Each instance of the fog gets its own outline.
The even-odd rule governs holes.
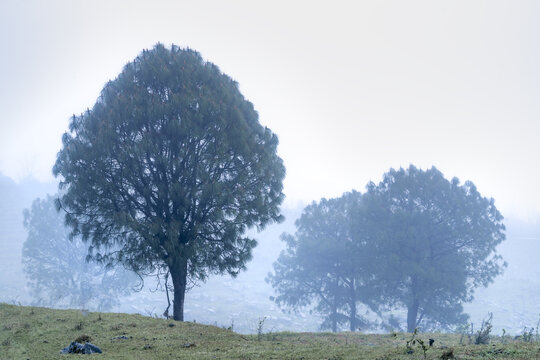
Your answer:
[[[28,234],[23,225],[23,209],[29,209],[34,199],[58,193],[57,183],[51,172],[71,115],[92,107],[105,83],[118,75],[126,63],[158,42],[193,48],[238,82],[242,94],[253,103],[262,123],[279,136],[278,153],[286,166],[282,212],[286,220],[259,233],[249,230],[258,243],[245,271],[236,278],[215,275],[186,294],[185,320],[230,327],[243,333],[255,332],[262,318],[267,331],[317,331],[322,320],[315,312],[285,313],[270,298],[275,293],[265,279],[284,246],[279,234],[295,232],[295,223],[305,206],[324,197],[337,197],[353,188],[362,192],[369,181],[378,182],[387,170],[414,164],[424,169],[435,166],[449,179],[472,180],[483,196],[492,197],[505,219],[507,238],[497,249],[509,266],[489,287],[476,289],[473,301],[464,307],[477,327],[489,312],[493,312],[494,332],[522,333],[524,327],[536,326],[539,317],[540,267],[536,258],[540,251],[540,171],[538,162],[540,125],[539,48],[537,39],[540,10],[538,2],[483,1],[446,3],[427,1],[314,4],[306,1],[260,4],[247,1],[174,2],[161,0],[150,4],[129,1],[80,3],[59,0],[49,2],[8,0],[0,3],[0,185],[0,302],[35,305],[22,270],[22,248]],[[112,310],[161,317],[167,305],[165,292],[156,289],[156,281],[148,277],[142,290],[120,298]],[[395,313],[404,322],[406,313]]]
[[[259,320],[265,319],[265,331],[318,331],[322,320],[320,316],[307,310],[298,313],[283,311],[269,298],[275,295],[272,287],[264,280],[284,246],[278,237],[282,232],[295,233],[294,221],[301,215],[302,207],[283,209],[286,219],[283,223],[272,225],[260,233],[253,233],[259,243],[254,252],[254,256],[247,266],[247,270],[235,278],[228,276],[215,276],[193,288],[186,294],[185,320],[227,327],[233,325],[235,331],[246,333],[256,333]],[[521,334],[524,328],[535,326],[538,319],[538,295],[540,291],[540,268],[537,261],[537,255],[540,250],[540,223],[526,222],[511,218],[505,220],[507,231],[507,240],[497,249],[509,265],[502,276],[498,277],[488,288],[477,288],[474,301],[465,305],[465,312],[470,315],[470,320],[478,327],[489,311],[494,313],[493,327],[496,334],[505,331],[512,334]],[[29,207],[35,198],[56,193],[56,183],[41,183],[30,179],[17,183],[2,175],[1,180],[2,211],[0,219],[2,228],[7,230],[0,233],[0,302],[28,305],[35,303],[22,271],[21,260],[21,250],[27,234],[22,225],[23,221],[22,210]],[[144,289],[119,298],[120,304],[107,311],[134,313],[162,317],[167,304],[165,292],[156,288],[155,278],[147,278]],[[397,316],[403,320],[406,314],[397,312]]]

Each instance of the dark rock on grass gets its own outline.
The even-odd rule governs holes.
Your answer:
[[[85,354],[102,353],[102,350],[97,346],[90,343],[85,343],[84,345],[75,341],[73,341],[69,346],[65,348],[60,351],[61,354],[75,353],[76,354]]]

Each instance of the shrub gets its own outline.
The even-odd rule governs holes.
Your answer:
[[[475,344],[488,344],[490,339],[490,333],[492,329],[492,324],[491,324],[493,316],[493,314],[489,312],[487,319],[483,320],[482,323],[480,330],[477,333],[475,339]]]

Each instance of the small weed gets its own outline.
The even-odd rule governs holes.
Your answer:
[[[459,344],[462,345],[464,344],[464,339],[466,335],[468,339],[468,344],[472,344],[473,328],[473,323],[469,324],[470,323],[467,323],[460,326],[456,329],[456,332],[460,334],[460,337]]]
[[[13,305],[19,306],[20,307],[22,306],[21,302],[16,299],[13,299],[9,302]]]
[[[131,327],[137,327],[137,324],[133,322],[128,325]]]
[[[270,341],[277,341],[278,339],[277,335],[275,334],[277,333],[272,332],[268,335],[270,335]]]
[[[84,325],[82,322],[79,322],[76,326],[75,324],[74,330],[75,330],[79,331],[83,329]]]
[[[534,328],[530,328],[529,331],[527,327],[525,327],[523,331],[522,338],[524,342],[533,342],[533,334]]]
[[[30,329],[31,325],[28,323],[24,323],[23,326],[24,329]]]
[[[540,316],[539,314],[539,318],[537,322],[535,337],[535,340],[538,341],[540,340],[539,335],[540,320]]]
[[[150,310],[146,309],[145,310],[146,316],[154,318],[158,318],[157,314],[155,312],[155,307]]]
[[[475,339],[475,344],[488,344],[490,339],[490,333],[492,329],[492,324],[491,324],[493,316],[493,314],[489,312],[487,319],[483,320],[482,323],[480,330],[477,333]]]
[[[412,354],[414,351],[414,345],[417,345],[416,344],[421,348],[423,352],[424,358],[425,360],[427,357],[427,352],[429,348],[423,340],[419,338],[417,338],[418,332],[418,328],[415,328],[415,329],[412,335],[411,339],[406,342],[407,352],[408,354]]]
[[[91,337],[88,335],[80,335],[74,340],[79,343],[89,342],[91,341]]]
[[[523,333],[519,336],[516,336],[516,340],[517,339],[521,338],[522,341],[527,342],[539,341],[540,339],[539,333],[540,321],[540,316],[539,318],[536,327],[537,328],[531,327],[532,328],[524,327]]]
[[[264,318],[259,318],[258,324],[257,327],[257,339],[260,341],[262,339],[264,323],[265,323],[266,317],[262,317]]]
[[[116,324],[111,326],[111,330],[117,331],[121,329],[122,325],[120,324]]]

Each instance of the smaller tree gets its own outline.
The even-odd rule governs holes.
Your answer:
[[[297,230],[295,235],[283,234],[281,239],[286,242],[287,247],[274,264],[274,273],[268,274],[267,280],[274,288],[278,294],[274,299],[278,305],[296,310],[313,304],[316,311],[324,315],[325,319],[320,328],[328,328],[336,332],[339,324],[348,323],[351,332],[370,325],[367,319],[359,315],[358,307],[360,302],[374,310],[375,304],[371,296],[373,287],[370,283],[368,260],[364,252],[365,244],[362,232],[352,232],[352,223],[358,221],[350,216],[357,213],[352,210],[361,206],[361,194],[357,192],[345,193],[341,198],[327,200],[323,199],[306,207],[300,219],[296,221]]]
[[[465,322],[467,317],[463,312],[462,303],[472,300],[475,287],[486,286],[507,266],[496,251],[496,246],[505,239],[503,218],[494,204],[494,200],[482,197],[472,182],[468,181],[461,185],[457,177],[449,181],[434,167],[425,171],[411,165],[408,169],[390,170],[379,184],[369,183],[363,200],[369,209],[369,220],[365,225],[370,231],[372,248],[370,252],[380,265],[377,274],[386,305],[407,308],[407,330],[412,333],[421,323],[424,328],[447,328]]]
[[[106,268],[102,265],[92,262],[87,262],[88,249],[79,237],[69,240],[70,230],[64,226],[64,212],[56,210],[54,197],[48,195],[46,199],[36,199],[32,204],[31,208],[24,211],[24,225],[28,231],[28,236],[23,245],[22,255],[23,261],[23,269],[27,278],[31,293],[37,305],[60,307],[82,307],[98,310],[107,310],[117,304],[119,296],[128,294],[131,288],[136,285],[137,278],[135,274],[120,268]]]

